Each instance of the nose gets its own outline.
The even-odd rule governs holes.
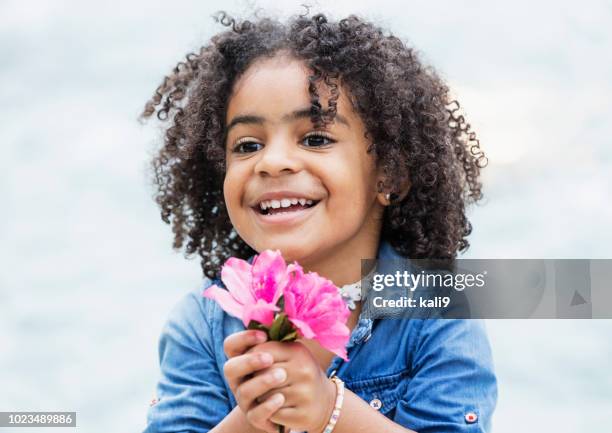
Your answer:
[[[278,176],[284,173],[296,173],[301,170],[302,162],[299,157],[298,152],[297,145],[293,143],[289,137],[278,137],[267,142],[262,150],[259,154],[254,169],[257,174],[273,176]]]

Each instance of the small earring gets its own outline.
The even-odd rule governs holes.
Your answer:
[[[394,193],[386,193],[385,196],[386,200],[391,204],[396,201],[399,197],[398,194]]]

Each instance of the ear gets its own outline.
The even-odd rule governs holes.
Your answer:
[[[391,179],[383,174],[379,174],[377,177],[377,191],[378,195],[377,198],[383,206],[387,206],[401,202],[409,193],[411,186],[410,178],[407,173],[405,175],[399,178],[395,178]]]

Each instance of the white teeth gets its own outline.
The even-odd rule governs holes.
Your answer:
[[[273,200],[263,201],[259,203],[260,210],[265,210],[269,208],[277,209],[283,206],[283,208],[298,204],[298,203],[303,206],[312,204],[313,200],[302,198],[285,198],[278,200]]]

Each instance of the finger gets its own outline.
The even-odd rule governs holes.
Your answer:
[[[241,401],[247,409],[251,409],[253,405],[259,404],[264,401],[273,394],[278,391],[278,387],[287,386],[287,373],[285,369],[275,366],[262,371],[256,376],[240,384],[237,388],[237,393]],[[267,392],[266,398],[260,397]]]
[[[279,427],[268,419],[280,408],[281,408],[285,401],[283,394],[279,392],[275,394],[262,403],[254,407],[246,412],[247,421],[256,427],[269,432],[277,432]]]
[[[245,330],[234,333],[225,338],[223,346],[224,352],[228,358],[243,354],[250,348],[267,340],[267,336],[264,331],[250,330]]]
[[[257,352],[259,353],[254,353],[236,356],[227,360],[223,367],[223,372],[226,379],[232,390],[235,390],[237,386],[245,380],[245,377],[261,369],[266,368],[273,364],[274,359],[269,353],[263,352]]]
[[[302,421],[303,423],[303,418],[299,418],[304,416],[300,412],[296,406],[283,406],[274,412],[267,420],[275,425],[289,425],[294,426],[298,425]]]
[[[289,342],[270,341],[266,341],[265,343],[255,345],[249,348],[245,353],[267,352],[272,354],[275,360],[275,362],[286,361],[290,360],[295,354],[295,345]],[[298,346],[298,350],[302,349]]]
[[[265,393],[261,394],[254,399],[254,404],[259,404],[265,401],[274,394],[281,391],[285,397],[285,405],[294,405],[295,400],[294,396],[295,392],[293,386],[286,384],[278,387],[275,387],[268,390]]]

